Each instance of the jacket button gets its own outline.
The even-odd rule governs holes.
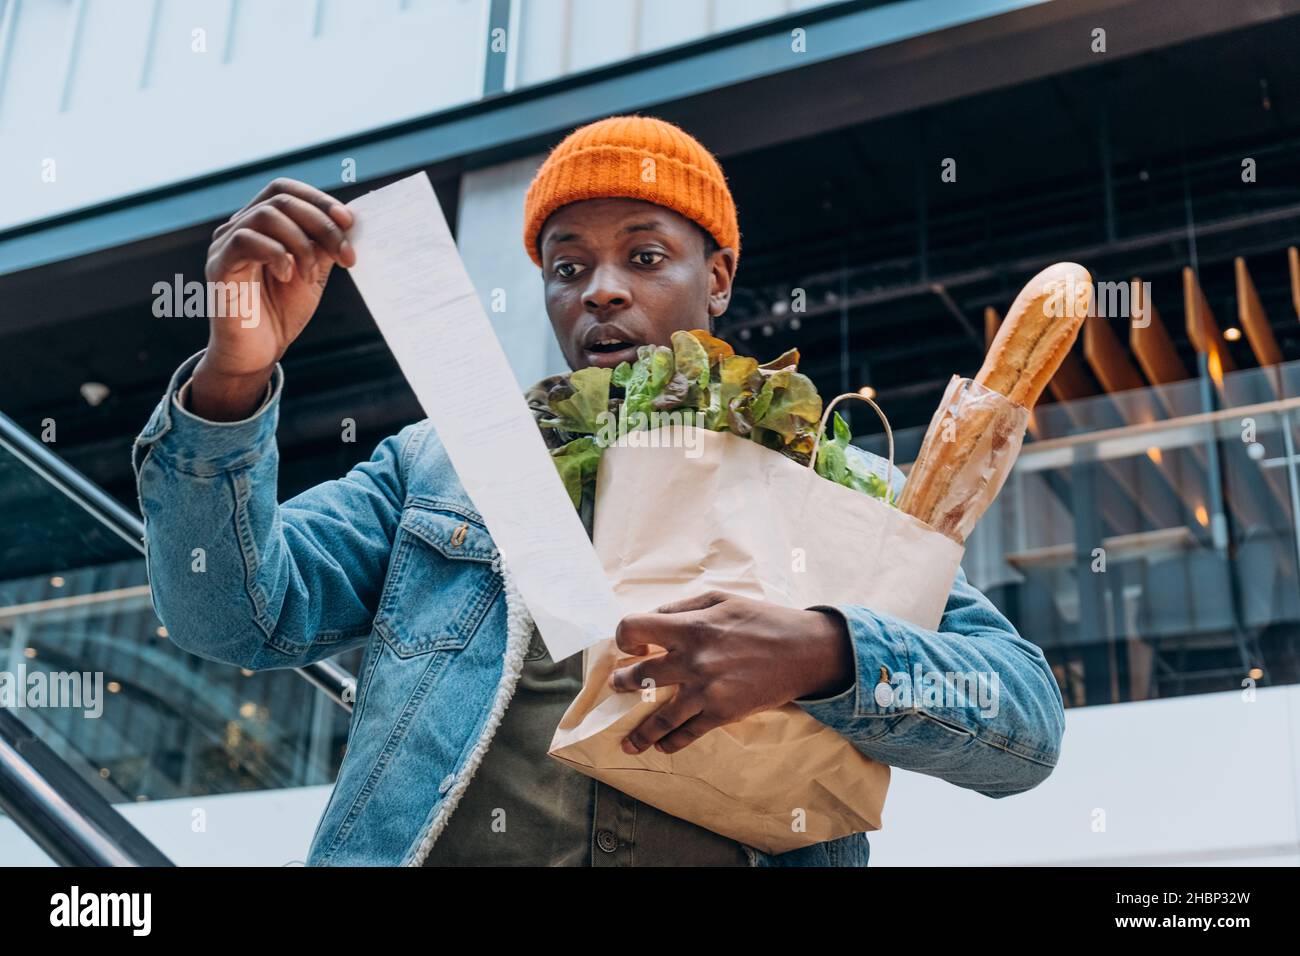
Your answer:
[[[468,523],[464,523],[456,528],[451,537],[451,543],[453,547],[459,548],[463,542],[467,533],[468,527]]]
[[[618,840],[612,832],[606,829],[603,829],[597,832],[597,844],[602,851],[610,853],[614,852],[618,846]]]
[[[440,784],[439,789],[439,794],[446,794],[452,786],[454,782],[454,775],[450,774],[444,778]]]

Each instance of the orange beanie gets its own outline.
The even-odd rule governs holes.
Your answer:
[[[701,225],[723,247],[731,247],[739,257],[740,241],[736,208],[722,170],[715,157],[694,138],[674,124],[652,117],[625,115],[606,118],[575,129],[547,156],[530,185],[525,200],[524,241],[530,258],[539,266],[543,265],[537,242],[548,216],[565,204],[598,197],[626,197],[651,202],[671,209]]]

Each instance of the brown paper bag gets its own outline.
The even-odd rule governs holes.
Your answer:
[[[615,445],[606,449],[599,467],[593,540],[604,569],[628,614],[715,589],[794,607],[847,603],[866,605],[928,628],[938,625],[962,555],[963,547],[914,518],[867,495],[832,482],[779,453],[730,434],[694,429],[694,448]],[[674,687],[657,688],[655,701],[607,687],[613,668],[629,661],[610,639],[586,651],[584,686],[555,731],[549,755],[650,805],[771,854],[853,834],[879,829],[891,768],[861,755],[849,742],[792,703],[713,730],[675,755],[651,749],[633,757],[622,752],[621,739],[673,695]]]

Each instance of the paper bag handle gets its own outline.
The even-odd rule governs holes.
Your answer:
[[[886,433],[888,444],[888,467],[886,479],[887,493],[892,496],[893,492],[894,450],[894,441],[891,427],[887,418],[878,405],[871,399],[859,392],[851,392],[838,395],[828,403],[824,411],[811,453],[808,467],[814,470],[821,440],[824,435],[827,423],[835,405],[845,398],[859,399],[869,404],[879,417]]]

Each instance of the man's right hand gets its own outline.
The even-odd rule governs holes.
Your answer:
[[[344,232],[353,225],[353,215],[338,199],[296,179],[277,178],[214,232],[204,273],[208,281],[232,284],[244,293],[228,301],[224,317],[211,316],[208,349],[195,368],[188,405],[198,416],[217,421],[231,421],[250,416],[259,406],[275,366],[315,313],[333,265],[352,267],[357,257]],[[250,295],[256,296],[257,322],[239,316],[238,301],[251,302]]]

